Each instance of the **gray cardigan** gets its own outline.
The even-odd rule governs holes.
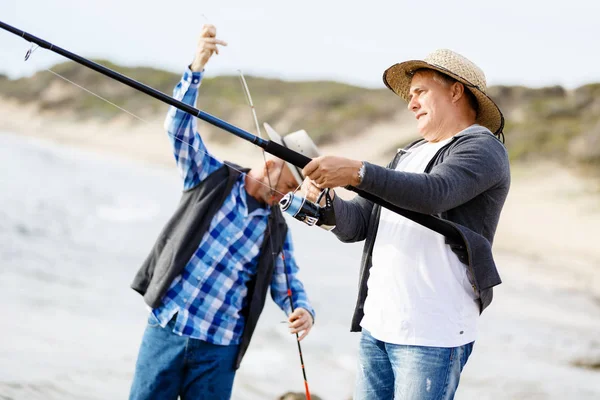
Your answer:
[[[387,169],[367,162],[365,176],[358,188],[381,198],[401,208],[420,213],[438,216],[458,230],[464,242],[460,244],[448,243],[466,267],[474,289],[478,292],[481,312],[492,302],[492,287],[501,283],[492,255],[491,248],[502,208],[510,187],[510,171],[507,151],[502,143],[487,129],[478,125],[474,125],[460,133],[437,152],[423,173],[415,173],[395,171],[395,167],[408,148],[420,144],[422,140],[413,143],[399,152]],[[334,200],[336,227],[332,232],[343,242],[365,241],[362,260],[358,298],[352,324],[352,331],[359,331],[367,292],[367,282],[372,262],[371,258],[379,221],[380,207],[358,196],[350,201],[343,201],[337,195]]]

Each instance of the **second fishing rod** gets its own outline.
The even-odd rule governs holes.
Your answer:
[[[155,89],[101,65],[55,45],[47,41],[0,21],[0,28],[12,33],[28,41],[100,73],[148,95],[162,102],[177,108],[260,147],[265,151],[290,163],[300,168],[304,168],[311,160],[310,158],[298,153],[270,140],[263,139],[214,116],[182,102]],[[444,236],[454,243],[463,244],[464,240],[456,228],[449,223],[436,217],[400,208],[376,196],[352,186],[346,186],[345,188],[376,204],[388,209],[436,232]],[[317,216],[319,211],[318,205],[316,207]]]

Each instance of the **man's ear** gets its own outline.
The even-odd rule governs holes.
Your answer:
[[[272,169],[274,166],[274,160],[270,158],[267,158],[264,165],[264,174],[266,175],[270,169]]]
[[[465,90],[464,85],[460,82],[456,82],[452,84],[451,89],[452,98],[452,102],[455,103],[462,97],[464,96],[464,92]]]

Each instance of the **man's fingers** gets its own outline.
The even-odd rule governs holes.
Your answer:
[[[308,333],[312,327],[312,317],[308,311],[299,308],[295,310],[292,314],[290,314],[288,319],[290,323],[289,322],[290,334],[297,334],[302,333],[298,338],[298,340],[302,340]]]
[[[310,180],[307,186],[306,195],[306,196],[309,200],[314,202],[317,199],[321,192],[321,190],[314,181]]]
[[[216,36],[216,28],[214,25],[210,24],[205,24],[202,29],[202,36],[207,37],[212,37]]]
[[[311,173],[310,177],[313,181],[315,184],[315,186],[318,190],[319,186],[319,180],[323,178],[322,177],[323,175],[321,170],[320,169],[316,169]]]
[[[201,50],[205,50],[216,51],[217,49],[217,45],[215,44],[209,43],[205,43],[201,46]]]
[[[311,328],[311,324],[307,321],[303,322],[305,323],[300,324],[296,327],[292,328],[290,328],[290,332],[293,334],[298,333],[300,332]]]
[[[310,330],[310,328],[309,328],[305,330],[304,331],[298,338],[298,341],[300,341],[304,339],[308,334]]]
[[[294,312],[290,314],[288,319],[290,332],[293,334],[308,330],[310,330],[312,326],[312,317],[308,311],[301,308],[297,308]]]
[[[290,315],[289,313],[288,320],[290,323],[294,321],[300,317],[300,313],[299,313],[298,309],[294,310]]]
[[[326,187],[324,186],[326,182],[326,177],[322,176],[320,176],[316,178],[315,181],[317,185],[317,188],[322,189]]]
[[[297,329],[303,326],[308,323],[308,318],[299,318],[289,324],[289,327],[292,328]]]
[[[314,180],[314,177],[312,176],[319,166],[319,158],[316,158],[311,161],[304,167],[302,171],[303,175],[309,177]]]
[[[314,181],[310,181],[310,183],[308,187],[308,190],[309,192],[318,194],[320,191],[319,187],[317,185]]]
[[[303,308],[299,308],[301,307],[297,308],[290,314],[289,313],[288,320],[291,322],[299,318],[301,318],[309,315],[308,311]]]
[[[211,43],[220,45],[227,46],[227,42],[226,42],[223,40],[212,37],[208,37],[203,39],[203,41],[206,43]]]
[[[307,320],[306,316],[299,313],[294,312],[292,315],[291,313],[288,319],[289,323],[290,328],[291,327],[295,327]]]
[[[210,51],[219,54],[219,50],[218,45],[227,46],[226,42],[222,40],[214,38],[203,38],[199,46],[200,46],[200,51]]]
[[[313,202],[317,199],[319,195],[319,191],[314,189],[311,189],[307,191],[306,196],[307,199]]]

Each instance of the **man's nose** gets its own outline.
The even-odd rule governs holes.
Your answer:
[[[415,112],[420,107],[418,102],[415,97],[412,97],[408,103],[407,107],[409,111],[411,111]]]

